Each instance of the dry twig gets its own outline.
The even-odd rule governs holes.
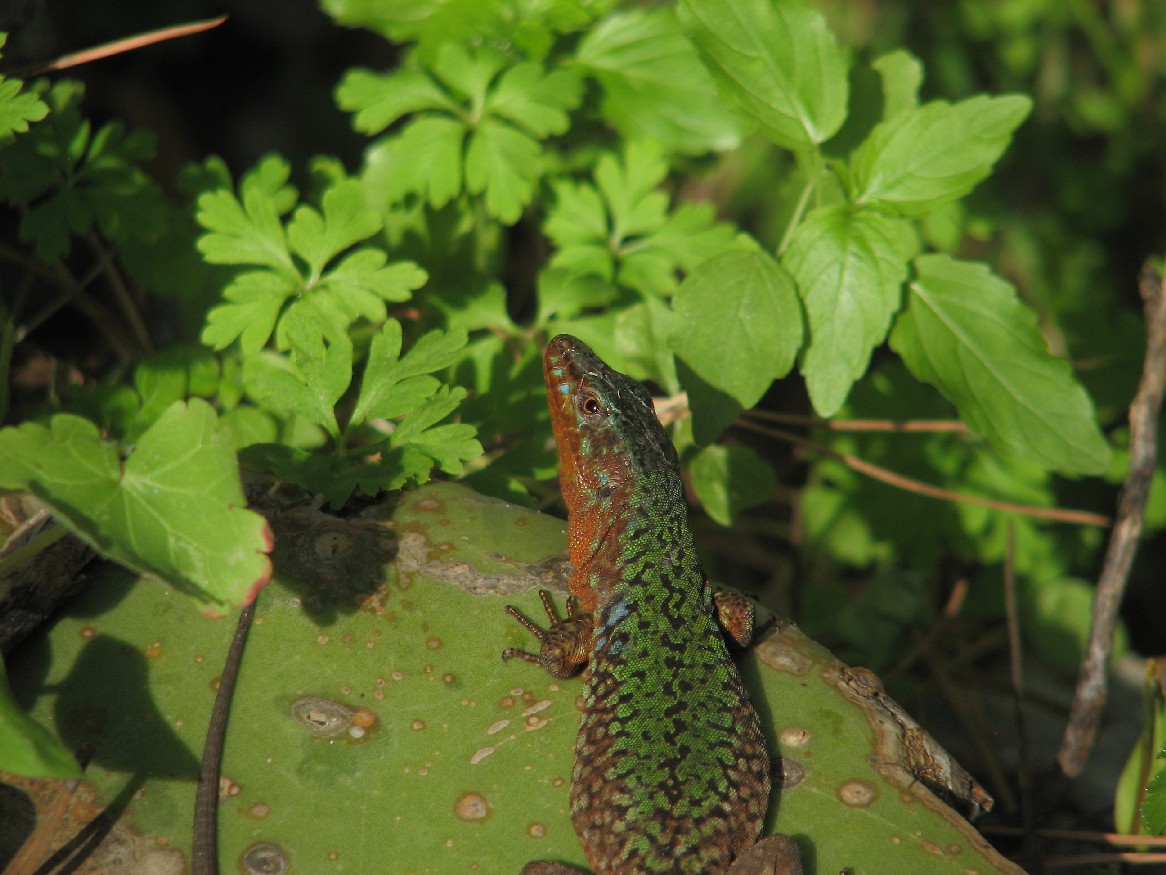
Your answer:
[[[1093,746],[1107,696],[1107,664],[1112,650],[1116,620],[1141,532],[1144,511],[1157,458],[1157,425],[1166,389],[1166,281],[1148,266],[1140,277],[1139,288],[1144,304],[1147,344],[1142,376],[1130,409],[1130,437],[1129,464],[1095,598],[1089,642],[1083,659],[1073,704],[1058,756],[1061,771],[1070,779],[1077,777],[1084,767]]]

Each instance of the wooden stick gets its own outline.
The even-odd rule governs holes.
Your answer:
[[[1147,266],[1140,279],[1139,290],[1144,302],[1147,344],[1141,381],[1130,407],[1130,439],[1129,464],[1095,597],[1089,642],[1082,663],[1073,704],[1057,758],[1063,774],[1072,780],[1081,773],[1092,749],[1107,697],[1107,666],[1112,649],[1118,612],[1138,545],[1146,503],[1157,458],[1157,425],[1166,389],[1166,284],[1158,273]]]

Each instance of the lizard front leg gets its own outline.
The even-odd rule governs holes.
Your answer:
[[[548,591],[540,590],[539,595],[549,619],[549,626],[545,631],[510,604],[504,609],[539,640],[540,648],[537,654],[510,647],[502,652],[503,660],[519,658],[539,666],[555,677],[566,678],[575,674],[590,657],[592,651],[594,634],[592,614],[576,614],[573,600],[567,602],[567,618],[560,621]]]

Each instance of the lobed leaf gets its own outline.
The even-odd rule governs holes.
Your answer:
[[[42,120],[48,115],[49,107],[33,92],[22,92],[24,84],[20,79],[0,76],[0,144],[17,134],[23,133],[28,130],[30,124]],[[0,31],[0,50],[6,43],[8,34]]]
[[[806,313],[810,337],[800,367],[816,412],[825,418],[835,414],[843,404],[852,384],[866,372],[873,348],[881,344],[902,301],[902,283],[907,274],[911,228],[906,222],[869,210],[855,210],[846,206],[831,206],[811,212],[796,229],[781,263],[795,279]]]
[[[916,377],[936,387],[956,406],[963,420],[1000,450],[1021,455],[1052,470],[1071,475],[1100,473],[1107,466],[1111,452],[1097,425],[1091,401],[1065,361],[1051,354],[1037,329],[1035,314],[1018,299],[1012,286],[992,273],[984,264],[957,261],[945,255],[926,255],[916,258],[905,311],[899,317],[890,336],[891,345]]]
[[[841,127],[846,115],[848,89],[845,57],[820,12],[801,0],[740,0],[731,4],[704,0],[682,0],[679,6],[681,20],[724,92],[746,116],[754,120],[770,140],[792,151],[803,151],[826,141]]]
[[[124,462],[88,420],[66,414],[54,416],[49,427],[31,423],[0,431],[0,489],[26,489],[50,505],[57,517],[102,554],[143,573],[155,575],[194,597],[207,612],[220,612],[223,606],[248,603],[270,576],[271,535],[262,516],[247,510],[234,452],[211,407],[200,399],[173,403],[141,437]]]

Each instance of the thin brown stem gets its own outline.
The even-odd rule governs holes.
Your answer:
[[[1034,833],[1041,838],[1097,843],[1101,842],[1117,846],[1127,846],[1166,847],[1166,836],[1156,837],[1141,835],[1051,828],[1039,828]],[[985,825],[979,830],[986,835],[1021,836],[1024,832],[1024,828],[999,825]]]
[[[836,431],[915,433],[971,433],[966,424],[958,420],[906,420],[902,421],[866,419],[826,419],[809,415],[785,413],[760,409],[756,409],[746,412],[745,416],[783,424],[826,429]]]
[[[120,271],[116,267],[113,256],[104,246],[92,230],[88,236],[88,243],[94,252],[134,337],[142,349],[148,352],[153,348],[152,341],[137,305],[130,290],[124,281]]]
[[[1073,704],[1058,755],[1060,769],[1070,779],[1078,777],[1084,767],[1093,746],[1107,696],[1107,666],[1112,649],[1117,617],[1142,528],[1145,506],[1157,458],[1157,427],[1166,387],[1166,282],[1151,268],[1143,270],[1139,285],[1145,312],[1147,343],[1142,376],[1129,412],[1130,428],[1129,464],[1095,597],[1089,642],[1083,659]]]
[[[98,60],[164,41],[202,32],[218,26],[227,20],[227,15],[218,17],[155,30],[117,40],[77,52],[65,55],[51,61],[23,68],[14,75],[25,78],[53,71],[61,70]]]
[[[856,471],[872,478],[904,490],[936,499],[971,504],[1030,517],[1079,525],[1108,526],[1111,521],[1108,517],[1085,511],[1037,506],[1004,501],[945,489],[901,475],[852,455],[840,452],[791,432],[762,425],[743,419],[736,423],[740,427],[783,440],[821,455],[836,459]]]

